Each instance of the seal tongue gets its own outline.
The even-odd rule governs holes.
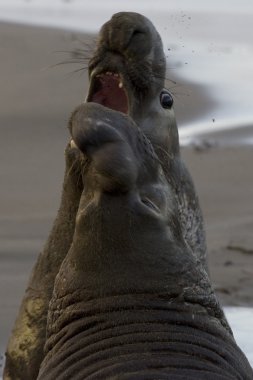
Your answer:
[[[94,79],[93,92],[89,97],[88,101],[97,103],[114,110],[126,113],[128,112],[128,103],[126,93],[123,87],[118,75],[101,74],[103,75],[98,76]]]

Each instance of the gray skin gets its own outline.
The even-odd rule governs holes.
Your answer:
[[[119,73],[122,82],[126,100],[123,111],[135,122],[151,143],[158,158],[168,186],[175,200],[174,204],[185,243],[194,255],[197,263],[201,263],[207,272],[205,236],[202,217],[198,201],[191,178],[180,157],[177,126],[172,106],[163,107],[160,98],[164,88],[166,65],[160,36],[150,21],[143,16],[135,13],[118,13],[101,28],[96,49],[89,65],[90,87],[86,102],[95,102],[120,111],[123,105],[115,107],[113,96],[104,92],[102,98],[97,90],[98,80],[97,75],[107,72]],[[66,167],[60,208],[47,242],[34,268],[16,320],[14,328],[7,347],[4,379],[26,380],[36,378],[44,355],[43,350],[46,337],[46,328],[48,305],[52,295],[55,278],[66,255],[72,243],[76,220],[76,216],[80,201],[81,193],[86,190],[86,186],[81,177],[81,168],[83,160],[78,149],[68,145],[66,151]],[[98,109],[97,120],[101,117]]]
[[[150,142],[133,121],[123,114],[93,103],[86,103],[77,108],[72,117],[70,128],[75,143],[84,156],[82,174],[85,187],[80,201],[72,244],[56,278],[52,298],[49,306],[45,355],[37,380],[130,379],[203,379],[212,380],[253,379],[253,372],[247,360],[234,341],[231,331],[216,298],[205,270],[185,241],[178,215],[177,200]]]
[[[96,102],[108,106],[114,105],[114,101],[109,101],[95,94],[96,76],[106,72],[119,73],[125,90],[128,106],[126,112],[146,135],[152,144],[160,161],[167,180],[171,185],[177,199],[177,204],[180,222],[185,240],[208,272],[205,236],[203,218],[192,179],[180,156],[178,130],[173,107],[164,108],[161,103],[161,95],[164,91],[166,71],[166,61],[160,36],[151,22],[145,17],[139,14],[122,12],[114,15],[101,29],[96,50],[89,64],[90,89],[86,100]]]
[[[65,154],[66,167],[64,177],[60,207],[53,225],[53,227],[43,250],[39,256],[31,274],[29,281],[8,345],[6,353],[6,360],[3,377],[4,380],[32,380],[37,378],[38,373],[41,362],[44,355],[43,350],[45,340],[48,306],[51,297],[55,279],[61,264],[69,249],[72,242],[75,225],[76,215],[83,187],[80,181],[80,164],[79,153],[68,144]]]

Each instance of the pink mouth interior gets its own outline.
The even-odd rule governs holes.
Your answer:
[[[114,110],[122,112],[127,114],[128,110],[128,101],[126,93],[123,87],[119,89],[120,77],[115,76],[107,74],[102,74],[94,79],[93,92],[89,98],[89,101],[97,103]]]

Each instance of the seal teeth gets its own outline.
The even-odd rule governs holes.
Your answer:
[[[77,148],[77,146],[72,138],[70,142],[70,147],[73,148]]]
[[[106,70],[105,75],[113,76],[118,78],[119,76],[119,74],[114,72],[107,71]],[[99,74],[96,76],[101,76],[101,74]]]
[[[123,84],[121,80],[118,85],[119,88],[123,88]]]

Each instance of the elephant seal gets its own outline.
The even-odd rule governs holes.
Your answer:
[[[178,214],[177,201],[152,145],[131,118],[117,111],[113,111],[98,104],[86,103],[77,108],[73,115],[70,128],[74,142],[88,160],[82,168],[83,181],[85,185],[80,201],[72,244],[56,277],[53,294],[49,306],[45,355],[37,380],[92,379],[208,379],[212,380],[239,379],[249,380],[253,378],[253,372],[247,360],[234,341],[232,334],[214,293],[205,270],[184,240]]]
[[[181,226],[182,234],[186,244],[207,271],[206,246],[202,215],[192,180],[180,157],[177,126],[173,110],[173,100],[170,94],[164,87],[166,64],[160,36],[150,21],[140,14],[123,12],[115,15],[101,29],[96,49],[89,63],[89,71],[90,85],[86,101],[103,105],[109,109],[123,113],[135,123],[151,144],[158,158],[166,180],[176,201],[174,205],[177,209],[178,216],[177,220]],[[31,275],[7,349],[4,379],[35,379],[38,373],[40,364],[44,355],[43,351],[46,335],[46,327],[48,307],[52,295],[55,279],[62,263],[72,244],[74,231],[76,226],[76,217],[82,192],[86,190],[85,180],[81,181],[81,169],[84,164],[84,156],[73,144],[68,144],[66,151],[66,169],[63,183],[62,198],[57,216],[47,242],[39,257]],[[100,109],[97,109],[97,119],[100,115]]]
[[[204,267],[208,271],[204,225],[201,211],[192,179],[180,156],[179,142],[177,125],[173,108],[173,99],[169,91],[165,89],[166,63],[162,42],[159,34],[151,22],[145,17],[139,14],[130,12],[121,12],[114,15],[108,22],[103,25],[99,34],[97,48],[89,64],[89,73],[90,85],[88,95],[86,100],[98,103],[115,110],[125,113],[132,118],[149,139],[152,144],[159,159],[167,179],[171,184],[177,200],[179,216],[185,240]]]

